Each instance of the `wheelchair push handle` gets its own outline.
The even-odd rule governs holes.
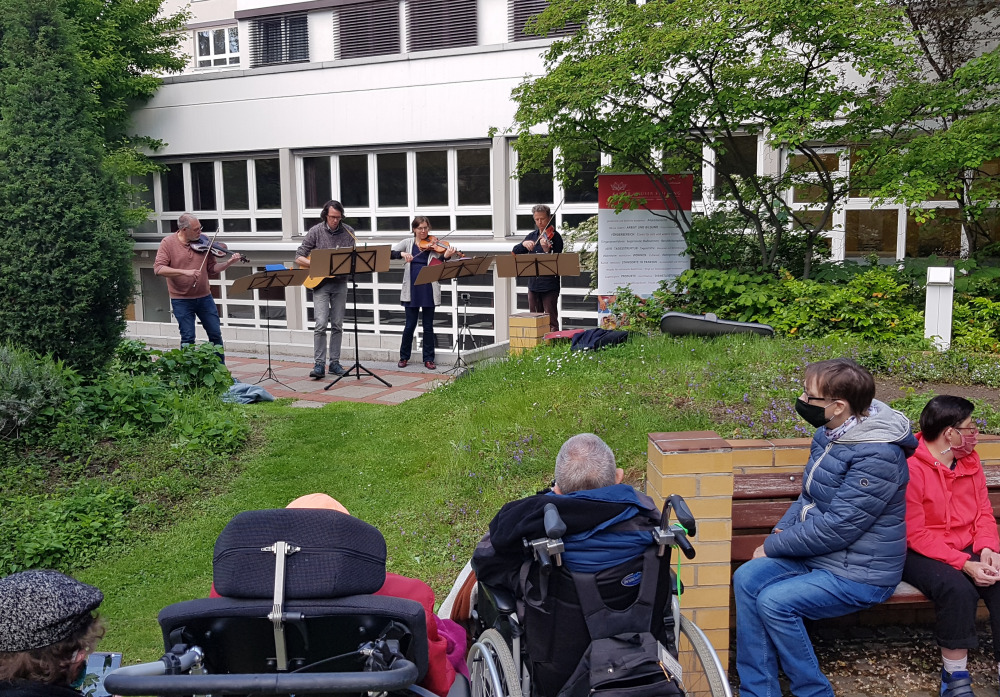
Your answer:
[[[543,517],[544,527],[547,537],[555,539],[560,538],[566,533],[566,526],[564,522],[561,518],[557,508],[553,503],[546,503],[543,509]]]
[[[531,549],[535,558],[538,562],[540,573],[548,576],[552,570],[554,560],[557,566],[561,565],[561,555],[564,551],[564,546],[561,537],[566,532],[566,526],[560,515],[556,506],[552,503],[546,503],[543,509],[543,525],[546,536],[531,540],[524,538],[523,542],[526,548]]]
[[[664,505],[661,516],[660,525],[663,528],[668,527],[671,510],[680,524],[689,536],[696,534],[696,520],[683,497],[677,494],[671,494],[667,499]]]
[[[177,651],[176,648],[167,653],[157,661],[120,667],[108,675],[109,679],[112,675],[127,676],[142,676],[147,677],[167,675],[176,675],[188,672],[195,664],[199,664],[203,657],[203,651],[196,646],[189,649]]]
[[[662,556],[668,546],[677,546],[687,559],[694,559],[696,552],[687,536],[696,534],[696,520],[681,495],[673,494],[666,499],[661,514],[660,525],[654,530],[654,538],[660,549],[658,554]],[[673,511],[680,524],[668,524]]]

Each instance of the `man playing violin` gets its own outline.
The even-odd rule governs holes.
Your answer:
[[[181,347],[195,343],[195,316],[201,322],[210,342],[218,346],[223,346],[218,310],[209,288],[209,278],[218,278],[221,271],[241,260],[240,253],[235,253],[225,262],[217,263],[215,256],[208,252],[196,253],[190,244],[199,240],[202,233],[202,226],[197,218],[189,213],[184,213],[177,219],[178,231],[161,240],[154,263],[154,274],[166,278],[173,313],[179,325]]]
[[[448,259],[459,252],[446,242],[430,235],[431,226],[428,218],[424,216],[415,216],[411,224],[413,235],[394,245],[390,255],[392,259],[403,259],[405,263],[401,291],[401,304],[404,308],[406,319],[401,343],[398,367],[405,368],[411,356],[412,344],[418,318],[418,313],[422,312],[423,324],[423,341],[422,356],[425,368],[432,370],[436,369],[435,358],[434,315],[436,306],[440,304],[441,294],[439,282],[415,285],[415,281],[420,271],[434,259]]]
[[[513,254],[542,254],[563,252],[563,240],[554,227],[554,218],[548,205],[541,204],[533,206],[532,213],[536,228],[526,236],[524,240],[513,248]],[[558,276],[537,276],[528,278],[528,297],[529,311],[535,313],[546,313],[549,317],[550,331],[559,331],[558,312],[558,298],[560,290],[560,280]]]
[[[344,374],[345,370],[340,363],[344,319],[346,311],[348,285],[346,276],[325,278],[313,291],[314,313],[314,367],[308,376],[318,380],[324,377],[327,354],[327,326],[329,323],[329,371],[338,376]],[[355,247],[354,229],[343,223],[344,209],[340,201],[330,200],[323,206],[320,222],[310,228],[296,253],[296,261],[300,268],[310,268],[309,254],[315,249],[330,249]]]

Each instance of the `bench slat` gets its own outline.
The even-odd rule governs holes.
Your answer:
[[[746,500],[782,497],[797,497],[801,490],[802,484],[802,473],[755,473],[746,475],[737,474],[734,478],[734,500]]]
[[[764,528],[768,530],[779,520],[789,508],[791,501],[787,500],[777,501],[733,501],[732,522],[734,533],[739,530]]]

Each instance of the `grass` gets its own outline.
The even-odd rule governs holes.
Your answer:
[[[551,478],[555,454],[567,436],[587,431],[599,434],[612,446],[631,481],[640,482],[645,468],[648,432],[712,429],[727,437],[786,437],[810,433],[791,408],[805,363],[850,354],[885,371],[911,360],[910,374],[933,375],[940,381],[960,382],[970,374],[960,360],[885,349],[873,350],[842,340],[811,343],[734,337],[710,341],[673,339],[657,336],[595,354],[575,354],[562,347],[543,348],[524,356],[477,368],[471,375],[397,406],[335,403],[318,410],[291,409],[286,402],[254,406],[264,443],[248,457],[227,491],[190,506],[182,520],[122,554],[108,557],[78,575],[106,592],[103,612],[109,629],[101,648],[125,652],[128,662],[158,657],[163,645],[155,618],[161,608],[173,602],[206,596],[211,582],[212,547],[217,534],[233,515],[247,509],[281,507],[302,494],[321,490],[339,499],[353,514],[377,526],[387,538],[390,571],[424,578],[442,598],[500,505],[544,487]],[[989,409],[986,431],[999,432],[1000,415]],[[908,407],[920,411],[920,397],[910,395]],[[984,362],[983,381],[997,379]]]

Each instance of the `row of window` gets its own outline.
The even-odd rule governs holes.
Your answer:
[[[333,45],[336,60],[472,46],[478,43],[478,15],[477,0],[405,0],[403,13],[399,0],[376,0],[340,5],[333,10]],[[309,61],[309,14],[301,12],[255,18],[250,21],[249,32],[250,43],[249,62],[251,68]],[[196,31],[196,65],[200,68],[239,65],[240,57],[238,31],[236,26]],[[538,37],[525,33],[525,26],[530,17],[543,11],[549,0],[508,0],[508,38],[512,43]],[[549,35],[563,35],[576,30],[575,25]]]

